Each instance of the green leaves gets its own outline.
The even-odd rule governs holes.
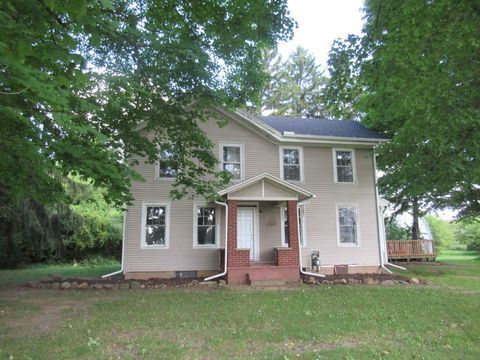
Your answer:
[[[60,178],[72,172],[84,179],[92,179],[95,185],[109,189],[105,195],[109,201],[121,206],[131,200],[129,189],[131,181],[141,179],[129,165],[134,159],[143,158],[152,163],[157,159],[159,146],[166,143],[180,144],[174,160],[180,171],[172,196],[179,197],[195,194],[211,197],[226,180],[219,177],[211,143],[197,125],[209,117],[208,109],[213,104],[233,108],[241,106],[256,97],[264,75],[260,65],[260,49],[290,37],[294,22],[288,15],[286,1],[210,2],[134,0],[109,1],[5,0],[0,5],[0,125],[2,132],[0,139],[0,152],[6,156],[0,164],[0,203],[9,206],[30,198],[44,204],[65,200]],[[145,138],[144,133],[137,131],[139,124],[144,124],[153,137]],[[186,109],[194,102],[196,107]]]
[[[462,210],[462,214],[473,214],[480,210],[478,194],[480,160],[480,110],[479,105],[480,71],[478,53],[474,49],[478,48],[480,15],[478,8],[473,2],[454,3],[447,0],[421,2],[412,0],[399,2],[371,0],[366,2],[364,34],[361,38],[350,37],[344,42],[336,43],[331,52],[329,62],[332,79],[327,87],[328,103],[337,113],[356,114],[366,125],[391,137],[391,141],[379,148],[379,167],[383,174],[380,184],[383,195],[403,209],[407,208],[417,199],[421,202],[422,208],[450,206]]]

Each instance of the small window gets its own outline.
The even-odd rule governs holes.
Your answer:
[[[216,220],[216,208],[207,206],[196,206],[195,223],[196,224],[195,229],[196,246],[216,246],[216,227],[217,229]]]
[[[282,246],[289,247],[289,234],[288,210],[286,206],[280,207],[281,215],[281,232]],[[300,245],[305,247],[305,212],[304,205],[298,206],[298,229]]]
[[[177,175],[177,169],[172,163],[173,151],[170,149],[165,149],[160,152],[158,164],[158,178],[175,178]]]
[[[281,163],[282,179],[289,181],[302,181],[302,149],[298,147],[293,148],[281,148],[281,157],[282,165]]]
[[[354,153],[353,150],[334,149],[334,160],[335,178],[335,182],[340,183],[355,183]]]
[[[298,207],[298,220],[299,234],[299,238],[301,246],[305,246],[306,242],[306,236],[305,231],[306,233],[305,222],[305,209],[304,205],[302,205]]]
[[[243,180],[242,150],[242,146],[238,144],[221,144],[221,154],[222,170],[228,172],[233,176],[233,180]]]
[[[142,247],[168,247],[168,204],[145,204],[143,208],[142,225]]]
[[[340,245],[359,245],[358,236],[358,211],[356,205],[343,205],[341,206],[337,206],[337,233],[338,241]]]
[[[282,246],[284,246],[288,247],[289,245],[289,231],[288,212],[288,208],[286,207],[281,207],[281,232]]]

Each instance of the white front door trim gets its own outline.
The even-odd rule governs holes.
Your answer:
[[[260,225],[259,218],[259,208],[258,203],[249,202],[247,203],[237,203],[237,237],[238,235],[238,212],[244,209],[248,209],[252,210],[253,214],[253,247],[250,252],[250,261],[259,261],[259,223]],[[237,240],[237,247],[238,245],[238,238]]]

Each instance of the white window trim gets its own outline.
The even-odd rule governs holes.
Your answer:
[[[245,170],[244,157],[245,159],[244,150],[245,146],[244,143],[228,142],[220,142],[219,145],[220,170],[223,171],[223,167],[224,163],[223,158],[223,148],[226,147],[240,147],[240,179],[232,179],[232,182],[239,182],[244,180],[245,178]]]
[[[334,171],[334,183],[337,184],[357,184],[356,164],[356,160],[355,149],[351,148],[332,148],[333,167]],[[353,181],[351,182],[339,182],[338,179],[338,175],[337,160],[336,155],[337,151],[348,151],[352,153],[352,163]]]
[[[220,237],[220,230],[219,232],[220,224],[220,214],[219,207],[215,205],[210,205],[206,203],[195,203],[193,206],[193,249],[212,249],[219,247],[220,240],[219,235]],[[197,227],[198,229],[197,209],[200,207],[215,207],[215,245],[208,244],[202,245],[198,243],[198,234]]]
[[[302,230],[303,240],[303,244],[301,244],[302,247],[306,247],[307,245],[307,241],[306,222],[306,217],[307,219],[306,212],[306,204],[302,205],[299,207],[303,207],[303,225]],[[299,235],[299,242],[300,240],[300,228],[298,225]]]
[[[279,207],[280,211],[280,227],[281,241],[281,245],[282,247],[286,247],[290,246],[286,243],[285,239],[284,226],[285,218],[284,213],[284,209],[287,208],[287,205],[283,205]],[[307,247],[306,228],[306,210],[305,205],[301,205],[304,207],[304,219],[302,231],[303,233],[303,237],[304,243],[300,245],[303,248]],[[298,225],[298,217],[297,219],[298,240],[300,243],[300,228]]]
[[[170,202],[142,202],[141,230],[140,249],[157,250],[162,250],[169,249],[170,237]],[[150,206],[165,207],[166,214],[165,221],[165,245],[147,245],[145,240],[146,234],[146,209]]]
[[[303,147],[299,146],[279,146],[279,150],[280,172],[280,178],[286,181],[296,183],[303,183],[304,181],[304,164]],[[291,149],[298,150],[299,152],[300,177],[300,180],[288,180],[284,179],[284,168],[283,155],[283,151],[287,149]]]
[[[340,247],[360,247],[361,245],[360,228],[360,218],[359,207],[358,203],[336,203],[335,210],[336,223],[337,233],[337,246]],[[356,242],[355,244],[347,243],[341,243],[340,240],[340,235],[339,212],[339,208],[342,207],[355,207],[356,211],[356,231],[357,237]]]
[[[161,181],[163,181],[172,182],[176,180],[176,177],[161,177],[160,174],[160,163],[161,155],[161,151],[159,148],[158,153],[158,159],[159,160],[155,161],[155,179]]]

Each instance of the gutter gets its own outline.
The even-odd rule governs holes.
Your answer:
[[[102,275],[102,279],[110,277],[118,274],[123,273],[124,269],[124,263],[125,243],[125,234],[126,228],[125,224],[126,220],[126,211],[125,209],[123,216],[123,226],[122,245],[122,250],[121,269],[118,271],[117,271],[104,275]]]
[[[310,201],[310,199],[315,197],[315,195],[313,195],[308,198],[297,202],[296,212],[297,220],[297,228],[298,236],[297,234],[298,239],[299,257],[299,267],[300,273],[304,275],[318,277],[323,278],[327,275],[317,273],[313,273],[304,271],[302,267],[302,257],[301,250],[300,237],[299,230],[300,230],[298,225],[299,223],[299,215],[298,217],[299,210],[299,206],[306,204]]]
[[[227,258],[228,238],[228,207],[227,203],[224,203],[216,201],[214,202],[217,204],[225,207],[226,213],[225,217],[226,217],[225,235],[225,239],[224,264],[224,271],[218,274],[205,278],[204,281],[208,281],[222,277],[226,275],[227,273],[227,268],[228,270],[227,264],[228,256]]]

